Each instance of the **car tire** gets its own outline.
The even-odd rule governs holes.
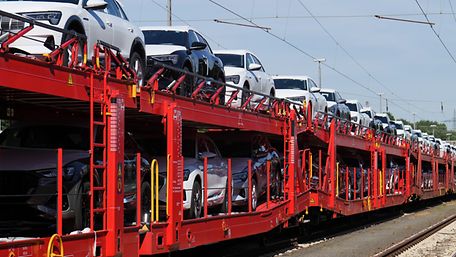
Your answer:
[[[139,53],[137,52],[133,52],[130,57],[130,63],[129,61],[130,66],[136,73],[136,74],[138,81],[138,86],[142,86],[144,85],[145,71],[144,66],[145,68],[145,63],[143,59]]]
[[[244,83],[243,88],[245,90],[242,90],[241,95],[241,106],[245,105],[244,104],[250,96],[250,92],[245,91],[248,90],[250,90],[249,84],[248,83]],[[250,105],[250,102],[247,106],[247,109]]]
[[[258,198],[259,196],[258,191],[257,182],[255,178],[253,178],[252,181],[252,190],[251,188],[252,196],[251,200],[252,202],[252,211],[256,211],[258,204]],[[248,204],[247,206],[247,212],[248,210]],[[249,201],[248,198],[247,201]]]
[[[152,210],[150,209],[151,207],[151,200],[152,202],[151,195],[151,187],[149,182],[145,181],[146,182],[142,182],[141,187],[141,222],[145,224],[149,224],[151,221],[151,214]],[[147,217],[144,215],[147,214]]]
[[[63,61],[62,65],[68,67],[69,64],[72,58],[71,53],[71,47],[73,46],[69,46],[63,53]],[[82,63],[84,54],[84,50],[83,48],[84,42],[83,40],[79,40],[78,57],[78,62],[76,63]],[[72,38],[73,36],[70,34],[64,34],[63,38],[62,39],[62,44],[66,42]],[[72,29],[68,30],[73,33],[77,33],[85,35],[84,33],[77,32],[76,30]]]
[[[77,230],[82,230],[87,227],[90,227],[90,194],[89,196],[90,190],[90,182],[88,181],[83,181],[80,186],[78,198],[77,202],[77,206],[75,206],[75,220],[74,229]]]
[[[179,89],[178,94],[182,96],[191,96],[192,92],[193,94],[194,86],[194,80],[193,76],[187,75],[185,79]],[[184,66],[183,69],[186,72],[191,72],[189,68],[186,66]]]
[[[220,93],[219,96],[219,105],[225,105],[225,100],[226,88],[224,84],[223,78],[222,77],[218,77],[217,81],[220,83],[216,83],[224,88],[223,89]],[[217,87],[217,91],[218,89],[220,87]]]
[[[191,204],[189,212],[189,217],[192,219],[201,217],[203,207],[202,204],[202,198],[201,200],[202,194],[202,189],[199,181],[195,180],[193,184],[191,196]]]

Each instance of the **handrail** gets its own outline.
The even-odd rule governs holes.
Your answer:
[[[158,179],[159,169],[158,160],[154,159],[151,164],[151,222],[155,222],[159,220],[159,215],[158,211],[159,207],[158,202],[159,198],[158,189],[159,183]],[[167,183],[169,183],[168,180]]]

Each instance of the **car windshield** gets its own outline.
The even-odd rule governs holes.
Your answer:
[[[78,4],[79,2],[79,0],[0,0],[1,1],[25,1],[42,2],[52,2],[67,3]]]
[[[307,88],[306,84],[304,80],[290,79],[274,79],[275,88],[278,89],[294,89],[307,90]]]
[[[357,109],[357,105],[353,103],[347,103],[345,104],[349,107],[350,111],[356,112],[358,111]]]
[[[85,150],[89,149],[89,129],[81,127],[60,126],[54,125],[31,125],[33,126],[9,127],[0,134],[0,146],[5,147],[43,148],[46,149],[55,149],[59,148],[77,150]]]
[[[413,135],[416,135],[418,137],[422,137],[422,134],[419,132],[413,132]]]
[[[362,113],[366,114],[370,117],[368,118],[372,118],[371,115],[370,111],[364,111]]]
[[[335,102],[335,95],[334,93],[326,92],[321,92],[321,93],[325,98],[328,102],[329,101]]]
[[[398,123],[394,123],[397,130],[398,129],[403,130],[404,129],[402,124]]]
[[[187,45],[187,32],[173,31],[148,30],[143,31],[143,32],[145,39],[145,44],[148,45],[152,44],[153,45],[177,45],[186,47]]]
[[[381,121],[383,123],[388,123],[388,121],[387,117],[383,116],[375,116],[375,119],[377,119]]]
[[[222,61],[224,66],[227,67],[231,67],[244,68],[244,57],[243,55],[231,54],[216,54],[216,56],[220,58]]]

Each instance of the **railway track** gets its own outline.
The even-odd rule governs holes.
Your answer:
[[[398,243],[386,249],[381,252],[374,255],[374,257],[397,256],[416,245],[427,238],[433,235],[447,226],[456,221],[456,214],[445,219],[440,222],[429,227],[410,237],[405,239]]]

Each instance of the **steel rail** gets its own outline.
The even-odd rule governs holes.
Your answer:
[[[428,238],[452,223],[456,221],[456,213],[438,223],[431,226],[423,230],[412,236],[407,238],[375,255],[373,257],[396,256],[416,245],[427,238]]]

